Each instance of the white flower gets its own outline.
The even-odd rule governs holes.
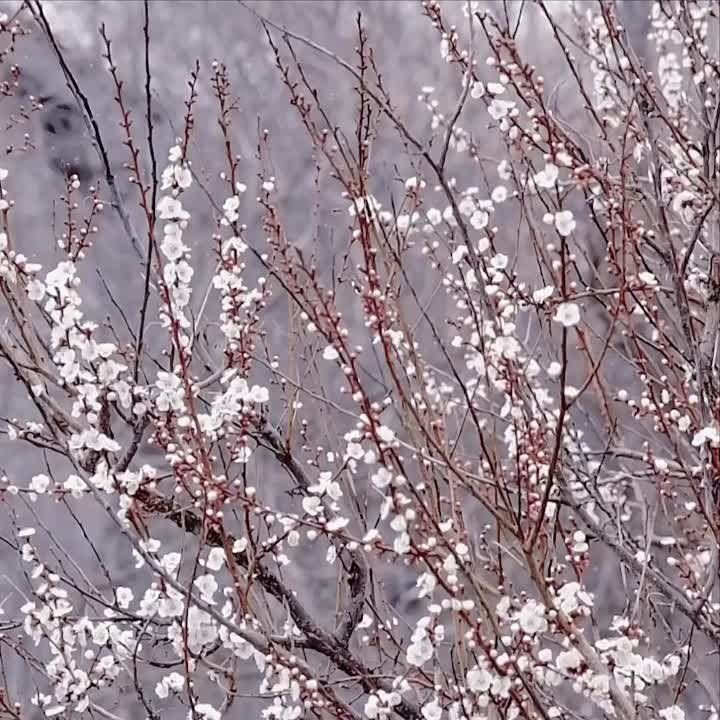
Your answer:
[[[193,604],[188,610],[187,627],[187,643],[191,651],[197,653],[201,651],[204,646],[212,644],[216,641],[218,634],[217,625],[210,615]],[[178,627],[178,633],[182,641],[182,632]]]
[[[223,548],[219,547],[215,547],[210,550],[207,560],[205,562],[205,567],[213,571],[217,571],[225,564],[225,552]]]
[[[339,499],[343,494],[338,482],[333,480],[333,473],[328,471],[320,472],[317,484],[312,485],[308,487],[309,492],[319,496],[326,494],[330,497],[335,500]]]
[[[554,219],[555,226],[560,235],[567,237],[576,229],[576,223],[572,212],[568,210],[562,211],[555,214]]]
[[[515,102],[502,100],[495,98],[487,109],[493,119],[498,120],[507,117],[511,110],[515,108]]]
[[[442,214],[440,210],[436,208],[429,208],[426,214],[428,221],[434,226],[438,225],[442,220]]]
[[[161,219],[180,220],[187,220],[190,216],[188,212],[184,210],[181,202],[176,198],[169,196],[164,196],[158,203],[157,209],[158,211],[158,215]]]
[[[407,532],[403,532],[396,537],[393,543],[393,549],[395,553],[399,555],[403,555],[407,553],[410,549],[410,537]]]
[[[351,458],[355,460],[359,460],[364,457],[365,451],[360,443],[354,442],[348,442],[346,449],[346,457]]]
[[[573,535],[573,540],[574,542],[572,548],[572,553],[583,553],[588,551],[589,547],[586,536],[582,531],[576,531]]]
[[[349,524],[349,519],[342,517],[336,517],[331,520],[325,525],[325,529],[329,532],[337,532],[345,527]]]
[[[532,297],[534,302],[541,304],[550,297],[554,293],[555,289],[553,286],[547,286],[545,287],[534,291]]]
[[[248,545],[248,541],[246,537],[241,538],[237,539],[233,542],[232,549],[232,553],[236,554],[244,552]]]
[[[373,720],[378,717],[380,711],[378,697],[372,693],[368,698],[364,707],[365,716]]]
[[[176,184],[182,189],[186,189],[190,187],[192,183],[192,174],[188,167],[179,165],[175,165],[174,169],[174,173]]]
[[[69,476],[63,484],[63,488],[71,493],[74,498],[81,498],[87,487],[86,483],[78,476],[73,474]]]
[[[452,260],[453,264],[458,264],[462,258],[466,255],[468,251],[466,245],[459,245],[454,251],[452,255]]]
[[[160,391],[156,401],[158,410],[162,412],[167,412],[170,410],[181,410],[184,405],[184,392],[181,379],[174,374],[160,371],[155,385]]]
[[[499,253],[491,259],[491,264],[494,269],[499,271],[503,270],[507,267],[508,263],[508,257],[501,253]]]
[[[366,197],[353,198],[353,202],[348,208],[348,212],[351,217],[354,217],[359,214],[364,215],[369,218],[375,218],[376,215],[380,210],[382,206],[377,201],[374,196],[370,195]]]
[[[30,484],[30,489],[38,494],[44,494],[47,490],[51,482],[49,477],[43,474],[40,474],[33,477]]]
[[[644,285],[654,286],[658,284],[658,282],[654,274],[650,272],[641,272],[638,274],[638,278]]]
[[[476,81],[471,86],[470,94],[473,99],[478,99],[482,97],[485,93],[485,88],[482,82]]]
[[[580,322],[580,311],[577,304],[569,302],[564,302],[557,306],[555,317],[554,315],[553,320],[561,324],[565,327],[570,327],[576,325]]]
[[[50,288],[56,289],[65,287],[68,283],[75,275],[76,269],[73,263],[69,261],[65,261],[58,263],[57,267],[48,273],[46,277],[46,285]]]
[[[422,667],[425,663],[431,659],[434,653],[434,648],[431,641],[426,636],[410,644],[407,650],[407,662],[416,667]]]
[[[176,672],[171,672],[170,674],[162,678],[161,682],[157,683],[155,690],[159,698],[167,698],[171,689],[174,692],[179,692],[184,688],[185,680],[184,676]]]
[[[372,720],[379,718],[387,718],[392,712],[393,707],[399,705],[402,699],[400,695],[397,691],[388,692],[384,690],[380,689],[370,694],[364,708],[365,715]]]
[[[379,489],[383,489],[389,485],[392,482],[393,476],[386,468],[382,467],[377,470],[377,471],[371,478],[373,485]]]
[[[593,599],[591,595],[582,589],[581,585],[577,582],[573,581],[565,584],[558,591],[557,595],[559,602],[559,608],[563,613],[568,614],[576,610],[582,605],[589,607],[593,606]]]
[[[476,667],[468,671],[466,680],[468,688],[473,692],[480,693],[485,693],[490,689],[492,682],[492,677],[490,673],[484,669]]]
[[[673,198],[672,205],[672,209],[675,213],[684,215],[684,211],[689,206],[691,206],[695,198],[694,194],[686,190],[682,190]]]
[[[323,359],[330,361],[336,360],[340,355],[333,345],[329,345],[325,347],[323,354]]]
[[[132,591],[130,588],[121,586],[115,590],[116,600],[119,607],[123,609],[127,609],[130,605],[132,601],[134,596]]]
[[[171,552],[163,555],[160,563],[164,570],[170,575],[175,575],[181,563],[182,557],[179,552]]]
[[[27,292],[29,299],[36,302],[42,300],[44,296],[45,292],[45,287],[41,281],[34,279],[28,283],[27,288]]]
[[[509,696],[509,692],[511,685],[511,679],[507,676],[495,676],[491,689],[493,695],[504,698]]]
[[[659,710],[659,715],[665,720],[685,720],[685,713],[678,705],[673,705],[666,708]]]
[[[504,185],[499,185],[494,188],[491,194],[491,198],[493,202],[498,204],[503,203],[507,199],[508,193],[507,189]]]
[[[434,589],[437,583],[435,576],[428,572],[425,572],[416,580],[416,586],[418,589],[418,598],[431,597]]]
[[[680,658],[676,655],[669,655],[663,660],[663,664],[667,678],[668,677],[676,676],[680,668],[681,664]]]
[[[584,658],[576,648],[572,648],[569,650],[558,653],[556,660],[556,667],[558,671],[563,672],[570,670],[574,670],[580,666],[584,662]]]
[[[250,390],[248,394],[247,399],[251,402],[259,404],[267,403],[269,400],[269,390],[265,387],[257,385],[253,385]]]
[[[717,447],[720,442],[720,434],[715,426],[707,426],[696,432],[692,440],[692,444],[694,447],[698,447],[709,441],[713,447]]]
[[[98,451],[106,450],[110,452],[118,452],[121,448],[120,444],[99,431],[95,428],[89,428],[81,433],[72,435],[68,444],[71,449],[76,450],[87,448]]]
[[[503,357],[510,360],[514,360],[522,348],[517,338],[510,336],[502,336],[494,340],[492,344],[493,350]]]
[[[468,195],[461,200],[458,204],[458,210],[462,215],[466,216],[470,216],[475,211],[476,207],[476,203],[473,197]]]
[[[443,211],[442,216],[446,223],[452,227],[457,227],[457,220],[454,213],[452,206],[447,206]]]
[[[426,185],[425,181],[418,178],[414,176],[407,179],[405,183],[405,188],[409,190],[420,189],[424,188]]]
[[[8,170],[4,168],[0,168],[0,181],[1,181],[5,180],[8,176]]]
[[[476,210],[470,218],[470,222],[474,229],[479,230],[483,229],[488,225],[489,219],[489,215],[487,212],[480,210]]]
[[[385,443],[391,443],[395,438],[395,434],[392,429],[391,429],[386,426],[382,425],[377,428],[377,434],[381,441]]]
[[[210,704],[206,703],[195,704],[195,713],[205,720],[222,720],[222,714]]]
[[[550,188],[554,187],[557,181],[559,172],[558,167],[552,163],[548,163],[543,170],[537,173],[534,177],[535,185],[541,188]]]
[[[224,200],[223,209],[225,219],[230,223],[234,222],[239,219],[239,214],[237,213],[240,203],[240,197],[234,195]]]
[[[319,514],[322,508],[320,498],[315,496],[309,497],[303,497],[302,504],[303,509],[308,515],[315,516]]]
[[[511,171],[511,167],[507,160],[503,160],[498,164],[497,169],[498,175],[500,179],[506,181],[510,179],[512,175]]]
[[[165,226],[165,232],[163,240],[161,244],[161,250],[167,259],[173,262],[181,258],[184,253],[189,249],[182,241],[182,232],[179,226],[175,223],[171,223]]]
[[[202,600],[209,605],[215,604],[213,597],[218,588],[218,584],[214,576],[210,574],[206,574],[197,577],[194,581],[194,586],[197,587],[200,592]]]
[[[421,710],[421,713],[425,720],[440,720],[442,713],[442,708],[436,697],[433,700],[423,706]]]
[[[529,635],[533,635],[537,633],[546,631],[548,626],[545,616],[545,608],[534,600],[531,599],[523,606],[519,614],[518,619],[520,626],[525,633]]]

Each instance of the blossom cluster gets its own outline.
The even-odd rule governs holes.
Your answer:
[[[29,398],[26,415],[4,419],[6,438],[63,459],[25,477],[2,477],[0,499],[28,519],[14,534],[30,587],[15,620],[39,658],[17,651],[35,670],[38,689],[30,700],[48,716],[106,712],[101,693],[130,681],[148,718],[178,709],[192,718],[224,718],[249,670],[266,719],[290,720],[311,715],[336,718],[466,720],[594,717],[598,713],[621,720],[718,720],[717,691],[707,679],[703,647],[720,643],[719,400],[720,288],[718,91],[720,59],[710,37],[719,15],[711,2],[655,2],[649,20],[657,54],[654,73],[638,62],[612,2],[565,10],[548,2],[533,6],[583,103],[580,130],[558,110],[554,95],[564,92],[527,60],[516,34],[529,31],[520,9],[516,28],[476,0],[463,3],[460,23],[437,0],[425,0],[421,7],[458,94],[449,105],[445,87],[422,86],[417,100],[431,118],[422,141],[397,113],[362,24],[358,23],[357,66],[340,61],[352,80],[358,118],[351,133],[333,125],[288,33],[285,53],[268,22],[268,40],[283,84],[312,146],[316,189],[328,182],[333,198],[313,207],[346,244],[333,255],[310,230],[283,221],[282,179],[273,173],[270,130],[260,130],[255,161],[234,152],[237,105],[226,68],[215,62],[210,84],[226,168],[210,168],[222,191],[206,189],[192,143],[200,75],[192,73],[183,129],[157,178],[144,178],[117,68],[111,69],[146,230],[144,288],[126,332],[103,321],[82,279],[107,226],[102,188],[93,187],[87,208],[76,202],[81,182],[68,178],[62,258],[47,270],[21,252],[27,240],[13,231],[12,175],[0,169],[0,281],[8,320],[0,331],[0,354]],[[38,510],[53,503],[75,515],[103,513],[126,545],[129,582],[113,583],[99,548],[91,548],[109,582],[100,590],[65,549],[48,551]],[[398,181],[390,190],[373,178],[380,119],[399,135]],[[193,208],[207,201],[214,227],[203,228]],[[212,273],[202,272],[201,253],[212,253]],[[110,203],[130,225],[120,197]],[[491,139],[499,153],[492,159],[482,146]],[[591,61],[578,70],[578,46]]]

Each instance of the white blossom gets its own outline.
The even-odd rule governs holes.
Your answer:
[[[437,698],[432,698],[434,699],[427,703],[421,708],[421,713],[425,720],[440,720],[442,713],[442,708]]]
[[[563,302],[557,306],[555,315],[552,319],[566,327],[571,327],[578,324],[580,321],[580,310],[577,304],[570,302]]]
[[[714,447],[720,446],[720,433],[715,425],[702,428],[695,433],[692,440],[692,444],[694,447],[698,447],[708,442]]]
[[[327,494],[332,500],[338,500],[343,494],[339,484],[334,478],[332,472],[324,471],[319,474],[318,482],[308,487],[309,492],[321,496]]]
[[[429,208],[426,214],[428,221],[434,226],[440,224],[442,221],[442,215],[441,211],[436,208]]]
[[[482,97],[485,93],[485,88],[482,82],[477,81],[472,83],[470,91],[470,94],[473,99],[478,99]]]
[[[535,186],[542,188],[546,188],[548,189],[554,187],[557,181],[559,173],[558,167],[552,163],[547,163],[544,169],[536,174],[534,177]],[[557,215],[556,217],[556,223],[557,221]]]
[[[566,237],[573,233],[576,227],[576,223],[572,212],[568,210],[562,211],[555,214],[554,219],[555,226],[559,234]]]
[[[172,672],[165,676],[164,676],[160,682],[156,684],[155,690],[158,697],[162,699],[167,698],[170,692],[180,692],[185,687],[185,677],[179,673],[175,672]]]
[[[429,638],[423,637],[412,643],[408,648],[406,656],[408,663],[417,667],[421,667],[433,657],[434,653],[434,648],[432,643]]]
[[[38,302],[42,300],[45,294],[45,287],[43,283],[36,279],[33,279],[28,283],[27,288],[27,292],[29,299],[35,302]]]
[[[33,477],[30,484],[30,488],[34,492],[38,494],[44,494],[50,486],[51,482],[50,478],[46,475],[42,474],[38,474]]]
[[[476,693],[484,693],[490,690],[493,679],[491,674],[486,670],[477,666],[468,671],[466,680],[468,689]]]
[[[388,444],[393,442],[395,439],[395,434],[393,430],[384,425],[379,425],[376,429],[377,434],[381,441]]]
[[[500,120],[508,116],[515,107],[515,101],[510,101],[502,100],[494,98],[488,108],[488,111],[492,118],[496,120]]]
[[[197,715],[204,720],[222,720],[222,713],[211,705],[207,703],[199,703],[194,706],[194,710]]]
[[[168,195],[162,197],[158,203],[157,209],[159,218],[164,219],[181,221],[189,219],[190,215],[183,207],[181,201]]]
[[[677,705],[673,705],[659,710],[659,715],[665,720],[685,720],[685,714],[683,710]]]
[[[480,230],[488,226],[489,220],[489,214],[482,210],[477,210],[473,212],[470,218],[470,222],[473,228],[477,230]]]
[[[551,297],[555,290],[554,286],[547,286],[545,287],[534,291],[532,297],[534,302],[541,304],[546,300]]]
[[[159,392],[156,400],[157,408],[162,412],[167,412],[171,410],[178,411],[183,409],[184,405],[184,390],[182,387],[182,381],[176,374],[159,371],[155,385]]]
[[[545,608],[534,600],[530,599],[523,605],[518,616],[518,621],[523,631],[530,636],[547,630],[548,624],[545,618]]]

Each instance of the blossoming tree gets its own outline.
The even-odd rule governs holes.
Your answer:
[[[0,283],[3,307],[0,350],[10,382],[25,389],[28,401],[3,420],[7,448],[28,446],[45,464],[44,472],[2,477],[3,540],[21,557],[24,579],[5,588],[24,600],[0,620],[0,658],[32,673],[35,691],[25,698],[0,681],[0,717],[114,717],[110,697],[133,693],[138,717],[241,718],[243,697],[260,697],[263,717],[434,720],[589,718],[718,720],[720,680],[720,365],[720,6],[711,0],[648,3],[652,27],[643,61],[630,45],[615,3],[425,3],[418,4],[456,97],[447,107],[430,86],[416,88],[426,128],[400,115],[372,51],[372,26],[358,16],[356,45],[345,57],[237,5],[266,36],[290,105],[301,120],[316,168],[306,225],[332,224],[341,240],[330,254],[319,240],[301,248],[284,219],[269,133],[258,126],[254,159],[236,150],[237,89],[221,61],[192,73],[175,144],[160,149],[153,135],[150,11],[146,2],[143,34],[147,85],[143,112],[132,114],[108,30],[102,30],[109,84],[114,88],[133,195],[123,195],[109,163],[103,125],[66,62],[42,3],[33,1],[0,21],[6,96],[14,93],[23,71],[12,58],[30,23],[45,36],[63,72],[103,171],[89,182],[68,166],[58,258],[50,265],[35,262],[13,214],[28,198],[15,195],[12,174],[0,169]],[[81,527],[92,514],[106,514],[121,537],[134,581],[97,588],[73,549],[52,545],[53,527],[40,517],[43,506],[67,510]],[[104,310],[84,301],[84,284],[110,215],[119,218],[143,279],[143,292],[121,308],[123,323],[104,323]],[[351,88],[357,112],[353,127],[336,126],[303,60],[309,54],[337,68]],[[213,94],[223,166],[201,168],[194,139],[198,93]],[[333,608],[319,612],[312,602],[313,578],[292,569],[304,556],[329,569],[338,584]],[[529,24],[555,45],[548,69],[529,63],[518,37]],[[378,178],[373,150],[381,135],[393,135],[392,179]],[[287,342],[274,346],[266,329],[269,307],[286,307]],[[394,573],[412,578],[412,600],[401,608],[386,590]],[[214,226],[195,224],[191,205],[208,206]],[[212,277],[202,277],[195,263],[212,254]],[[92,546],[92,562],[105,569],[104,547]],[[557,97],[579,97],[571,118]],[[29,113],[42,110],[43,99],[30,96]]]

